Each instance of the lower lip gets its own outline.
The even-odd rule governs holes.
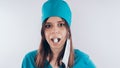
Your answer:
[[[54,46],[58,46],[60,41],[56,43],[52,42]]]

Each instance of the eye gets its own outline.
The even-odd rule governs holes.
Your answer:
[[[48,29],[52,27],[52,25],[50,24],[45,24],[45,28]]]
[[[61,27],[65,26],[65,24],[63,23],[59,23],[58,26]]]

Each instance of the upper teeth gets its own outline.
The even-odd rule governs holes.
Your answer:
[[[52,40],[56,43],[58,42],[58,39],[56,38]]]

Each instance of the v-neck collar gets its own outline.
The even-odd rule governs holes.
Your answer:
[[[49,68],[53,68],[51,64],[49,63],[48,65],[48,60],[46,60],[46,62],[45,66],[47,63]],[[59,68],[62,68],[62,65],[60,65]]]

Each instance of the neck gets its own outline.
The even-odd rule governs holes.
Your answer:
[[[63,47],[60,48],[51,48],[51,49],[53,53],[53,58],[56,58],[56,60],[59,54],[63,48]]]
[[[57,48],[51,48],[51,49],[53,53],[53,58],[51,62],[50,63],[52,66],[53,67],[55,68],[57,66],[57,68],[58,68],[58,65],[57,64],[59,63],[56,63],[57,59],[59,54],[63,48],[64,47],[59,48],[55,49]],[[50,57],[46,58],[49,59],[49,58]]]
[[[52,49],[54,59],[55,58],[57,58],[62,49]]]

